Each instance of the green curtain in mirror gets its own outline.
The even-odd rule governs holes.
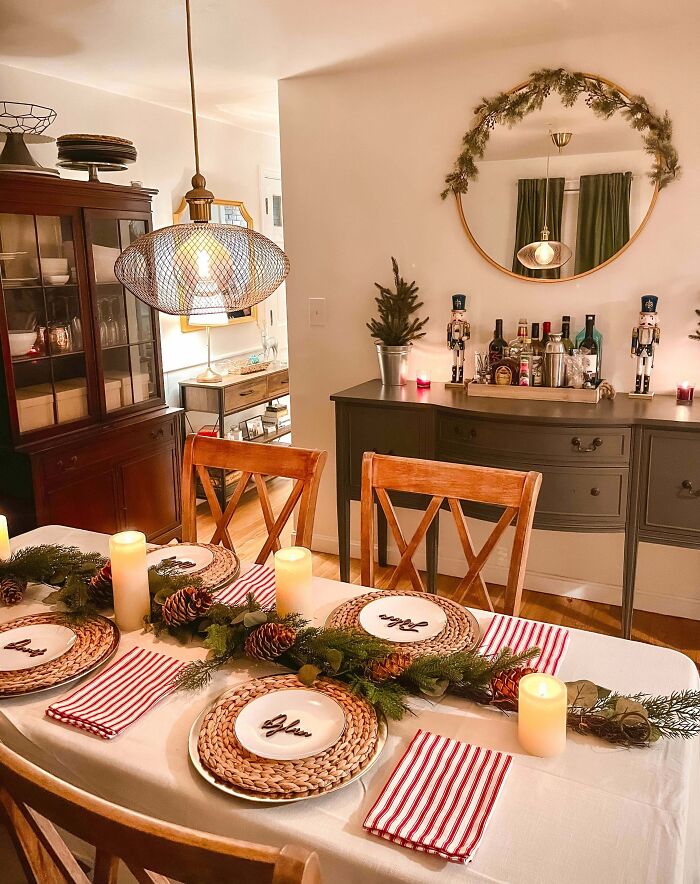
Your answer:
[[[545,195],[547,184],[546,179],[518,179],[518,197],[516,221],[515,242],[512,265],[512,271],[524,277],[545,278],[560,278],[560,268],[545,270],[532,270],[521,264],[517,257],[517,252],[525,245],[540,240],[545,209]],[[549,178],[547,221],[551,240],[561,241],[561,228],[565,178]]]
[[[618,172],[606,174],[582,175],[580,181],[575,267],[576,274],[585,272],[600,265],[614,255],[628,242],[630,235],[629,211],[632,176],[631,172]]]

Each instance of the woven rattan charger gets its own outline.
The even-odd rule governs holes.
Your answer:
[[[447,620],[445,627],[435,636],[414,642],[400,642],[400,652],[413,656],[432,654],[447,654],[471,649],[478,643],[480,632],[477,621],[467,609],[449,599],[413,591],[391,590],[378,590],[346,601],[331,612],[326,623],[327,628],[357,629],[365,632],[359,620],[361,610],[372,601],[392,595],[414,597],[429,600],[444,609]]]
[[[339,788],[364,773],[378,757],[386,738],[386,723],[378,718],[372,706],[341,683],[326,679],[318,679],[311,690],[325,693],[342,707],[346,722],[342,737],[325,752],[298,760],[284,761],[260,758],[242,747],[235,736],[235,721],[240,710],[251,701],[272,691],[304,688],[295,674],[253,679],[226,692],[193,725],[190,742],[190,753],[195,767],[211,782],[240,797],[269,802],[295,801],[321,795]]]
[[[15,696],[44,690],[61,685],[89,672],[109,658],[117,648],[119,641],[119,632],[113,622],[99,614],[78,620],[65,614],[57,613],[28,615],[18,618],[0,626],[0,634],[13,628],[48,623],[64,626],[75,632],[76,640],[63,656],[32,668],[15,671],[0,671],[0,697]]]

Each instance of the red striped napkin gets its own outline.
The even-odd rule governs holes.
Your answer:
[[[511,755],[419,730],[365,820],[364,827],[373,834],[415,850],[437,855],[449,861],[466,863],[471,860],[481,840],[512,762]]]
[[[509,647],[515,654],[532,647],[538,647],[541,653],[527,664],[541,672],[555,676],[567,651],[569,640],[569,630],[563,627],[496,614],[491,621],[480,643],[480,651],[487,656],[492,656],[505,647]]]
[[[50,717],[64,723],[90,732],[104,739],[113,739],[147,712],[174,689],[173,679],[187,664],[168,656],[142,648],[133,648],[116,662],[67,697],[48,707],[45,713]]]
[[[229,587],[215,594],[215,601],[225,604],[232,605],[242,604],[251,592],[262,608],[267,608],[275,605],[275,577],[274,570],[262,565],[255,565]]]

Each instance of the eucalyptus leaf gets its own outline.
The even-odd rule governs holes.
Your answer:
[[[341,651],[335,648],[329,648],[326,653],[326,658],[333,671],[337,673],[340,669],[343,661],[343,655]]]
[[[662,735],[660,729],[654,725],[650,726],[649,742],[654,743],[660,739]]]
[[[267,622],[267,615],[265,612],[258,610],[259,611],[245,612],[243,619],[243,624],[245,628],[252,628]]]
[[[439,698],[444,695],[449,685],[449,680],[445,679],[430,679],[421,685],[420,691],[425,695],[432,698]]]
[[[640,716],[647,721],[648,715],[646,708],[640,703],[625,697],[621,697],[616,700],[614,709],[616,715],[635,714]]]
[[[598,699],[603,700],[607,699],[612,693],[612,691],[606,688],[597,685],[598,695]]]
[[[587,680],[579,680],[572,682],[566,682],[568,705],[577,708],[590,709],[598,702],[598,686],[592,682]]]
[[[233,625],[237,625],[243,623],[245,617],[248,612],[243,611],[232,619],[231,622]]]
[[[297,676],[300,682],[305,685],[310,687],[321,672],[320,668],[312,664],[306,664],[301,667],[297,673]]]

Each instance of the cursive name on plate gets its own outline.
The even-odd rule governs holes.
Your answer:
[[[389,621],[386,628],[392,628],[398,626],[399,630],[405,632],[418,632],[419,628],[429,626],[428,621],[424,621],[414,622],[408,618],[403,618],[385,614],[380,614],[379,619]]]
[[[286,733],[301,737],[310,737],[312,734],[299,728],[300,720],[297,719],[287,724],[287,715],[281,713],[272,718],[267,720],[261,724],[261,729],[266,731],[265,737],[269,738],[279,733]]]
[[[158,567],[166,566],[169,568],[178,568],[182,570],[187,570],[195,567],[195,562],[185,559],[178,559],[175,555],[161,560]]]
[[[46,653],[46,649],[34,649],[28,646],[31,644],[31,639],[28,638],[9,643],[3,647],[6,649],[14,650],[26,653],[32,657],[41,656]]]

